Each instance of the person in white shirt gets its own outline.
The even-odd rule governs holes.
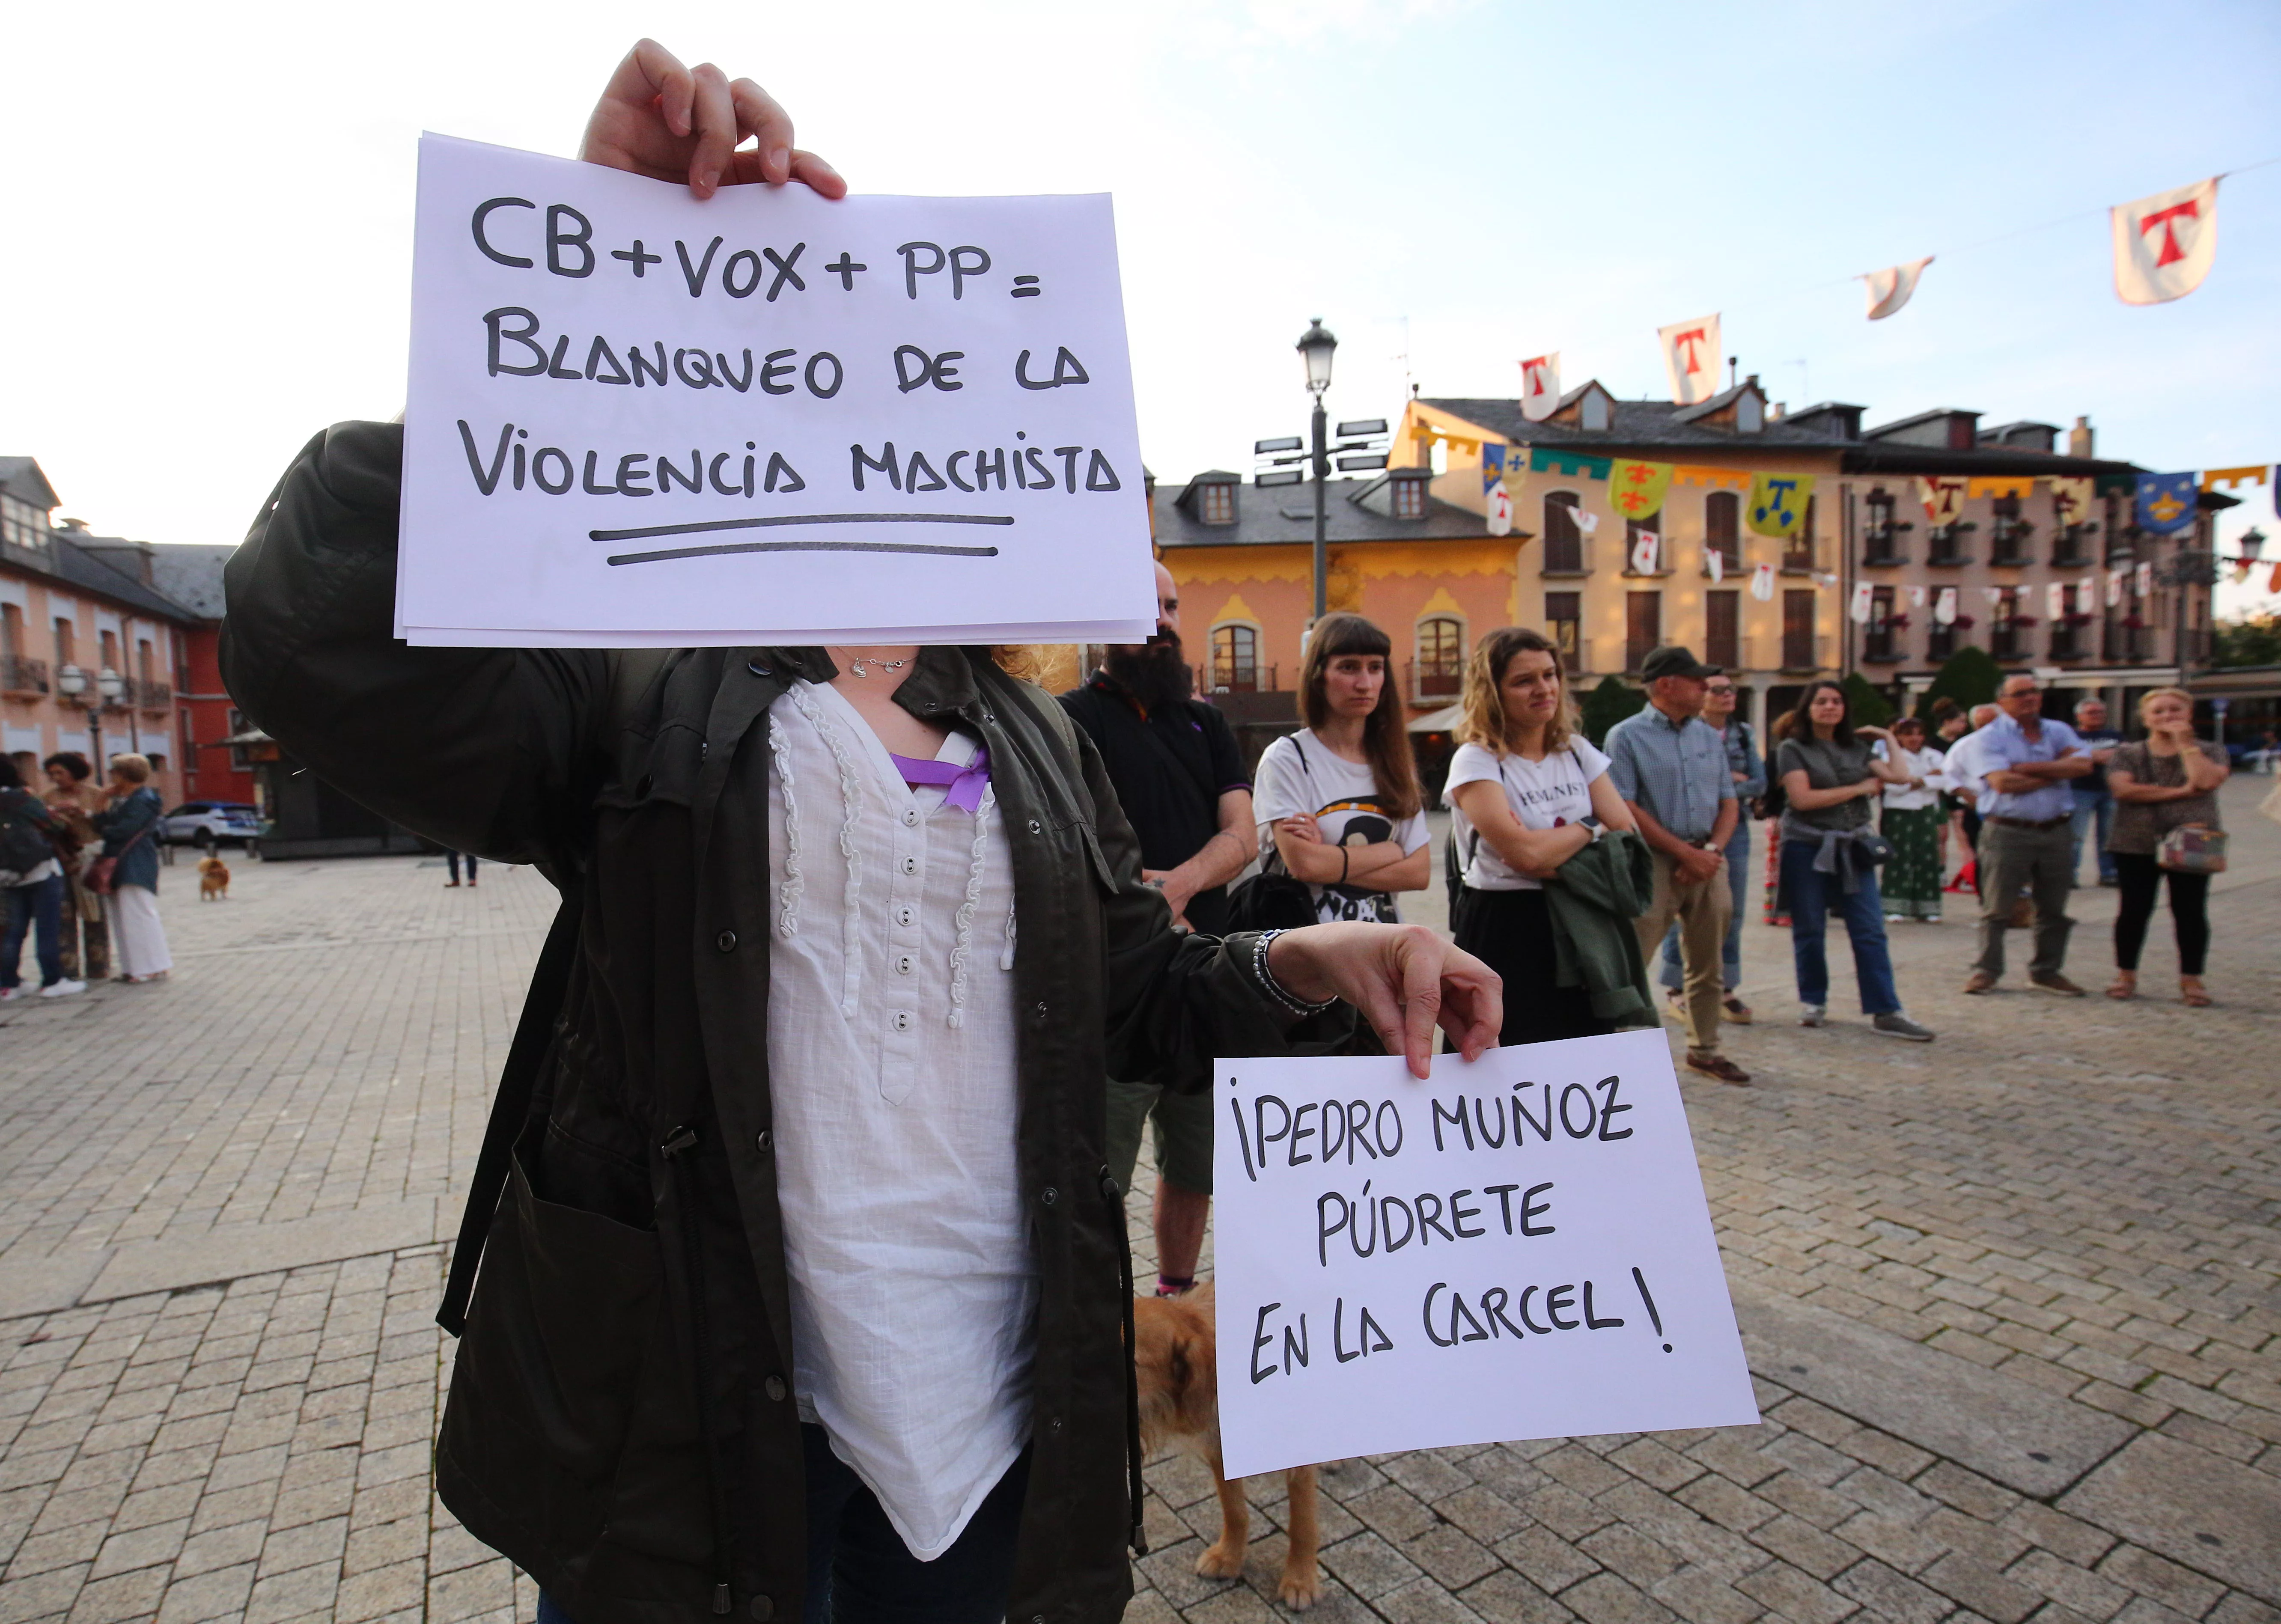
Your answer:
[[[1389,678],[1390,640],[1383,630],[1358,615],[1326,615],[1311,630],[1302,677],[1303,732],[1276,739],[1263,754],[1254,785],[1262,866],[1284,871],[1307,883],[1320,921],[1399,922],[1395,893],[1425,889],[1431,878],[1430,838],[1398,685]]]
[[[1577,731],[1558,648],[1533,629],[1504,628],[1484,636],[1466,666],[1460,739],[1445,785],[1444,800],[1465,823],[1464,883],[1451,921],[1458,945],[1498,971],[1508,989],[1501,1041],[1506,1045],[1604,1034],[1614,1028],[1593,1013],[1589,987],[1558,986],[1556,947],[1543,880],[1609,829],[1635,830],[1631,813],[1608,777],[1608,758]]]
[[[1941,797],[1947,785],[1944,753],[1927,740],[1923,721],[1905,716],[1892,724],[1888,739],[1877,739],[1872,746],[1873,759],[1894,764],[1908,775],[1906,783],[1884,782],[1881,795],[1880,831],[1895,848],[1880,878],[1882,898],[1888,920],[1915,919],[1938,923],[1942,911]]]

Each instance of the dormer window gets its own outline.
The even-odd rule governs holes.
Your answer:
[[[1427,513],[1427,481],[1414,478],[1396,478],[1392,483],[1392,516],[1398,520],[1423,520]]]
[[[1200,491],[1200,516],[1202,523],[1211,526],[1233,525],[1235,522],[1235,498],[1233,485],[1216,483],[1202,486]]]
[[[43,552],[46,550],[50,531],[46,514],[30,504],[12,496],[0,496],[0,540],[26,551]]]

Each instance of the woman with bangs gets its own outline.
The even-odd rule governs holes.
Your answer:
[[[1383,630],[1360,615],[1326,615],[1311,630],[1303,666],[1301,700],[1304,731],[1275,740],[1263,754],[1256,775],[1256,800],[1263,867],[1307,882],[1318,921],[1399,923],[1395,893],[1425,889],[1431,877],[1430,836],[1400,694],[1389,674],[1390,640]]]
[[[1501,1041],[1505,1045],[1600,1035],[1614,1030],[1613,1024],[1596,1015],[1588,986],[1558,985],[1556,941],[1543,882],[1608,830],[1634,831],[1635,820],[1607,775],[1608,758],[1577,731],[1560,654],[1552,641],[1530,628],[1505,628],[1488,633],[1472,653],[1464,678],[1461,744],[1453,756],[1444,800],[1471,828],[1458,841],[1466,864],[1452,920],[1457,943],[1500,973],[1508,987]]]

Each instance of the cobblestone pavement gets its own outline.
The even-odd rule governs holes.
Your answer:
[[[2217,885],[2215,1009],[2004,994],[1962,998],[1969,925],[1893,927],[1904,996],[1943,1036],[1929,1048],[1876,1041],[1856,1017],[1798,1031],[1782,934],[1751,924],[1745,952],[1760,1024],[1731,1034],[1753,1088],[1688,1083],[1689,1111],[1766,1419],[1760,1427],[1514,1444],[1349,1461],[1326,1474],[1324,1619],[1609,1624],[1831,1624],[1855,1616],[1907,1624],[2269,1624],[2281,1619],[2281,1254],[2272,1033],[2281,1012],[2281,833],[2251,816],[2262,782],[2228,791],[2238,862]],[[451,1348],[431,1323],[457,1201],[552,895],[535,874],[488,869],[479,892],[445,890],[439,865],[379,861],[239,865],[229,903],[198,905],[186,869],[167,873],[162,900],[179,963],[171,982],[0,1011],[0,1620],[530,1619],[533,1590],[432,1503],[426,1473]],[[1244,1580],[1202,1581],[1193,1566],[1217,1515],[1202,1473],[1176,1458],[1156,1462],[1135,1624],[1229,1624],[1273,1612],[1280,1487],[1255,1482],[1257,1538]],[[2102,983],[2112,893],[2078,893],[2075,971]],[[1150,1265],[1146,1179],[1132,1198],[1139,1265]],[[2175,962],[2158,939],[2145,981],[2160,993]]]

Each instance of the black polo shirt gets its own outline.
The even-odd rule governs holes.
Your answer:
[[[1228,791],[1251,788],[1239,748],[1225,716],[1207,702],[1187,699],[1145,714],[1123,686],[1098,670],[1082,687],[1060,695],[1060,701],[1100,751],[1123,808],[1139,837],[1144,867],[1166,871],[1190,859],[1219,831],[1218,797]],[[1189,924],[1201,933],[1217,935],[1226,931],[1226,888],[1217,887],[1195,894],[1186,909]]]

